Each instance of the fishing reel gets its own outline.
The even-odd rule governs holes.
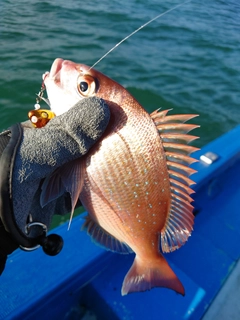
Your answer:
[[[44,224],[40,222],[31,222],[26,225],[25,230],[26,228],[25,233],[28,234],[30,233],[30,229],[33,227],[41,227],[42,229],[41,235],[40,235],[33,240],[36,244],[36,245],[32,247],[25,247],[21,245],[20,246],[21,249],[25,251],[31,251],[36,249],[40,247],[41,246],[45,254],[52,256],[59,254],[63,247],[63,241],[62,237],[56,234],[53,234],[47,235],[47,226]]]

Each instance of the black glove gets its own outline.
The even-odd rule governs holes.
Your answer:
[[[7,232],[4,227],[1,220],[0,221],[0,275],[1,275],[5,267],[6,262],[7,260],[7,256],[12,253],[12,252],[18,248],[18,244],[13,238],[10,233]]]
[[[67,112],[53,119],[43,128],[34,128],[28,123],[17,124],[0,135],[0,248],[0,274],[3,269],[8,255],[19,246],[30,248],[40,243],[46,247],[46,243],[42,244],[41,242],[46,242],[46,230],[49,226],[54,214],[65,214],[69,212],[71,208],[71,203],[69,195],[65,194],[60,198],[50,203],[43,208],[40,205],[40,201],[41,185],[45,177],[47,177],[56,169],[66,163],[80,157],[88,152],[88,151],[101,136],[107,126],[110,117],[110,113],[108,107],[104,101],[96,97],[92,97],[81,100]],[[32,227],[34,221],[38,224]],[[28,228],[30,222],[31,227]]]

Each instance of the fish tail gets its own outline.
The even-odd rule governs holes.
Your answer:
[[[148,261],[148,262],[141,260],[136,256],[134,261],[130,269],[124,279],[121,294],[125,295],[132,292],[144,291],[149,290],[154,287],[163,287],[171,289],[183,295],[185,295],[184,287],[173,271],[170,267],[167,262],[163,256],[159,254],[153,261]]]

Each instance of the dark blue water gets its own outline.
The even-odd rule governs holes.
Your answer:
[[[197,113],[201,116],[196,120],[202,127],[194,133],[200,135],[199,146],[206,143],[240,123],[240,5],[239,0],[220,1],[194,0],[158,19],[126,41],[95,67],[126,87],[143,105],[149,111],[159,108],[173,108],[175,113]],[[103,0],[99,2],[94,1],[54,0],[49,1],[0,0],[0,100],[1,116],[0,129],[6,128],[13,122],[26,120],[28,110],[32,109],[35,99],[35,93],[39,91],[42,73],[50,68],[52,62],[56,56],[91,65],[120,40],[150,19],[182,1],[135,0],[131,1]]]

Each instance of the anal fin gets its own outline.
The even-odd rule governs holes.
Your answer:
[[[93,241],[100,245],[101,246],[105,249],[115,252],[121,253],[124,254],[132,253],[133,252],[130,247],[126,244],[120,241],[103,229],[99,224],[94,221],[88,216],[87,216],[84,224],[82,228],[82,229],[86,230],[88,234],[92,237]]]

